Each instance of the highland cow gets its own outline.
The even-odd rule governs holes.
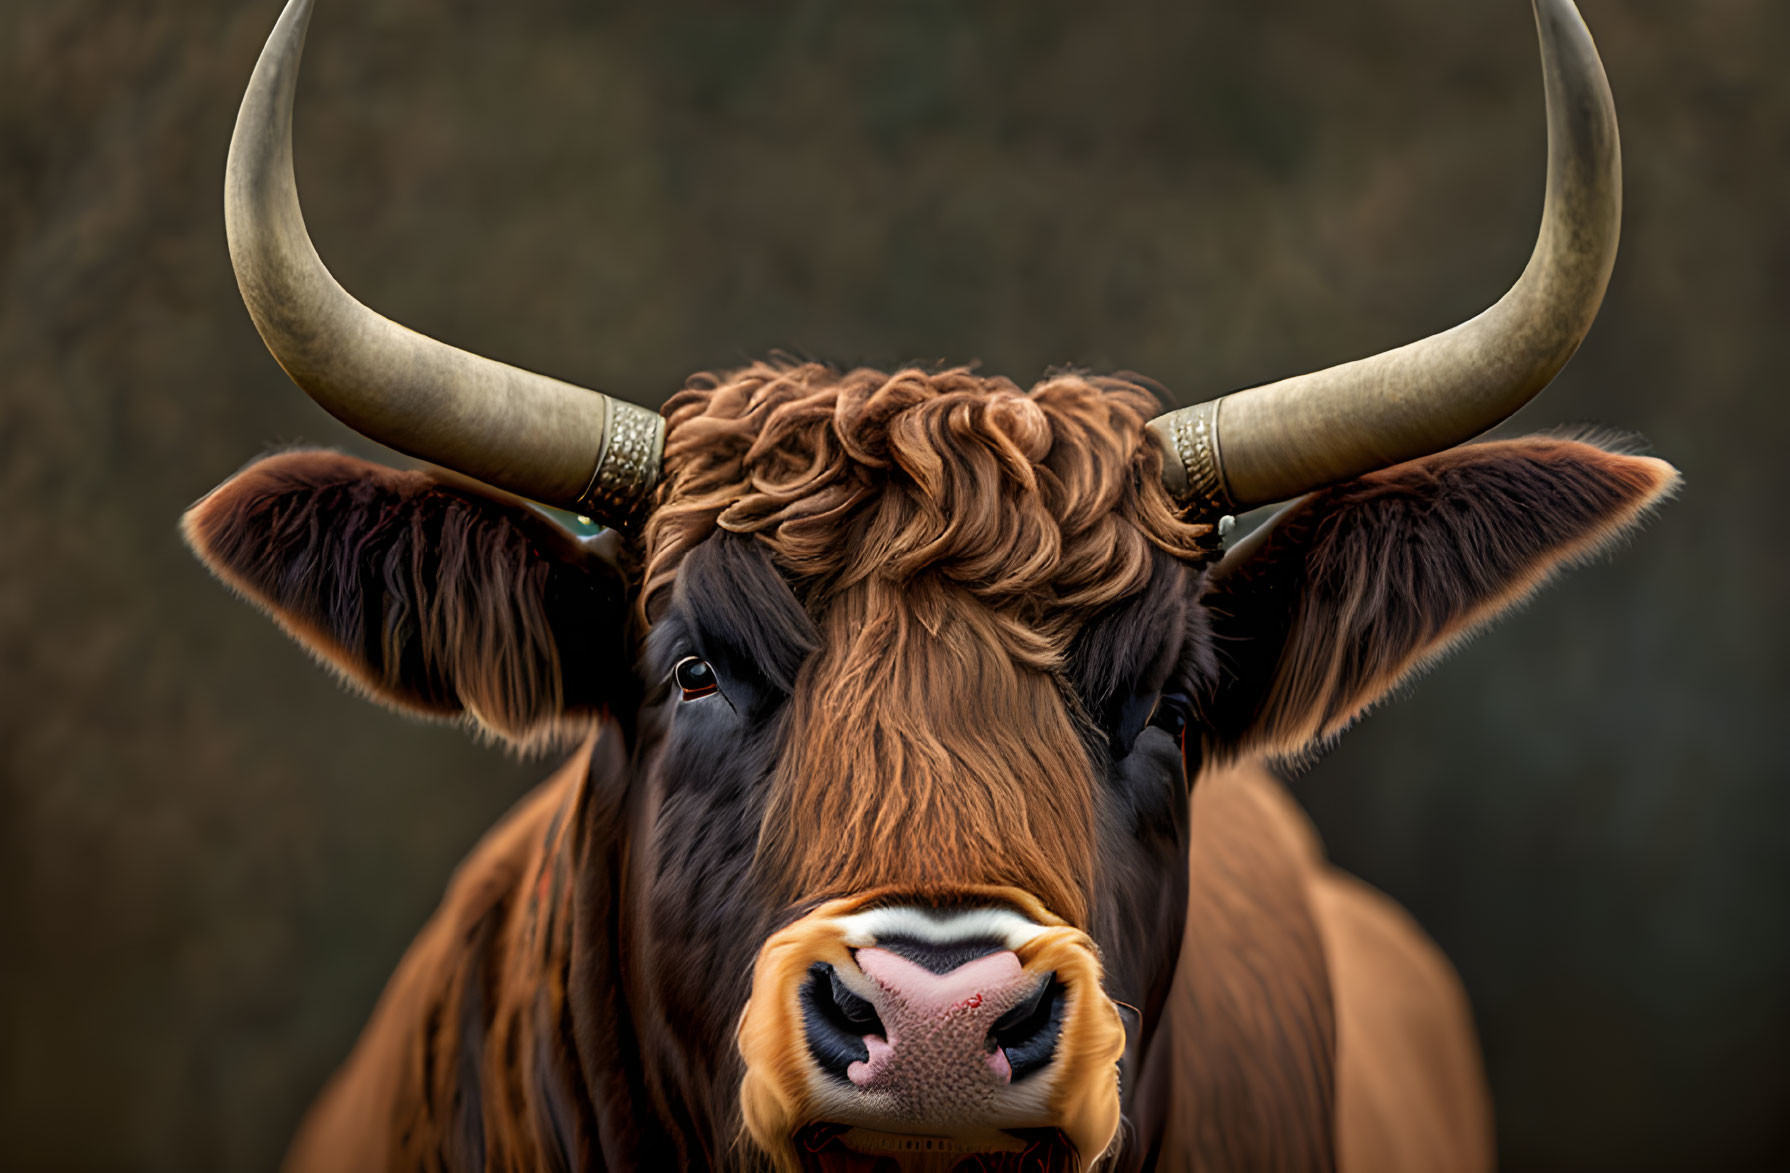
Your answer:
[[[1468,442],[1545,387],[1588,331],[1613,264],[1621,197],[1614,109],[1589,35],[1569,0],[1536,0],[1549,109],[1549,194],[1535,256],[1512,292],[1478,319],[1401,349],[1164,414],[1151,390],[1126,378],[1057,373],[1028,388],[968,369],[873,371],[782,360],[694,378],[657,413],[453,349],[388,322],[341,291],[308,244],[291,178],[289,115],[310,0],[292,0],[255,70],[232,143],[226,203],[233,261],[255,323],[286,371],[330,410],[367,434],[459,474],[393,470],[321,451],[288,452],[251,464],[192,508],[185,533],[205,562],[353,685],[396,709],[466,722],[519,748],[575,743],[574,756],[479,844],[396,973],[355,1051],[310,1115],[290,1158],[293,1169],[1480,1169],[1491,1166],[1489,1107],[1465,998],[1445,959],[1391,902],[1326,865],[1304,818],[1257,762],[1310,754],[1406,678],[1567,565],[1626,531],[1677,482],[1666,463],[1573,438]],[[1293,502],[1246,540],[1223,549],[1221,518],[1278,500]],[[529,500],[600,517],[620,539],[576,539]]]

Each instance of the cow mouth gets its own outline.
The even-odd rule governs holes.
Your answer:
[[[837,1124],[814,1124],[799,1130],[792,1139],[801,1173],[1075,1173],[1081,1167],[1076,1150],[1065,1134],[1056,1129],[1014,1129],[975,1143],[952,1138],[888,1133]]]

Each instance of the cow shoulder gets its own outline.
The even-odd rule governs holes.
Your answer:
[[[1167,1026],[1172,1041],[1174,1081],[1164,1153],[1170,1165],[1210,1171],[1270,1169],[1414,1170],[1488,1170],[1493,1160],[1490,1104],[1466,996],[1448,960],[1396,903],[1327,863],[1311,823],[1282,785],[1257,764],[1217,769],[1202,777],[1194,798],[1188,924]]]
[[[1220,662],[1217,686],[1201,703],[1207,753],[1218,760],[1249,753],[1294,758],[1333,738],[1383,695],[1540,587],[1557,569],[1600,552],[1631,528],[1678,485],[1678,474],[1666,463],[1573,440],[1535,437],[1465,446],[1394,467],[1309,495],[1290,506],[1228,554],[1212,575],[1204,600]]]
[[[520,500],[422,471],[400,471],[324,451],[292,451],[256,461],[189,509],[181,524],[188,543],[214,573],[269,614],[318,659],[372,697],[402,710],[433,717],[466,718],[510,744],[527,747],[584,729],[599,712],[620,708],[625,681],[625,590],[621,574],[584,543]]]
[[[561,1006],[565,983],[570,879],[565,874],[566,844],[591,761],[589,744],[533,791],[483,837],[456,870],[440,905],[399,961],[352,1052],[307,1114],[285,1160],[286,1173],[397,1168],[565,1167],[578,1110],[566,1111],[567,1120],[543,1119],[528,1105],[581,1099],[561,1085],[577,1081],[575,1059],[562,1053]]]
[[[1334,867],[1321,866],[1312,873],[1311,894],[1326,951],[1337,1021],[1336,1128],[1339,1167],[1346,1172],[1411,1173],[1442,1169],[1470,1173],[1486,1173],[1495,1166],[1491,1103],[1470,1007],[1455,969],[1406,911],[1388,897]]]

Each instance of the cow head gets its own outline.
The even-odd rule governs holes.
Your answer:
[[[670,673],[694,656],[720,684],[716,692],[672,690],[656,785],[677,798],[678,840],[730,825],[747,833],[715,857],[683,856],[677,886],[723,893],[737,874],[740,896],[723,923],[754,925],[726,967],[753,978],[738,1032],[745,1124],[761,1145],[826,1147],[840,1127],[852,1147],[902,1147],[915,1132],[978,1152],[1017,1145],[1013,1133],[1090,1155],[1105,1149],[1119,1122],[1118,1063],[1130,1028],[1141,1040],[1165,993],[1179,942],[1187,795],[1180,741],[1211,657],[1192,605],[1211,527],[1179,520],[1159,481],[1160,454],[1145,428],[1153,402],[1132,385],[1064,375],[1030,390],[963,372],[840,375],[815,366],[755,368],[695,384],[668,405],[667,496],[646,527],[645,610],[654,619],[647,662]],[[669,907],[653,920],[658,931],[691,915]]]
[[[341,292],[311,250],[291,187],[288,118],[308,2],[293,0],[257,66],[232,147],[228,196],[232,252],[249,307],[276,357],[323,404],[367,433],[516,493],[602,515],[634,535],[617,550],[574,539],[529,505],[472,483],[315,453],[287,453],[252,465],[193,507],[185,531],[202,558],[347,678],[395,707],[466,720],[524,748],[608,724],[619,747],[578,809],[616,881],[578,906],[576,957],[571,1005],[623,1004],[627,1023],[604,1034],[641,1060],[639,1113],[721,1160],[737,1139],[782,1166],[854,1168],[867,1159],[1084,1167],[1115,1148],[1182,952],[1190,791],[1205,764],[1244,754],[1296,757],[1323,743],[1412,671],[1634,521],[1676,481],[1668,465],[1579,440],[1537,439],[1459,446],[1544,386],[1586,331],[1609,272],[1619,202],[1613,115],[1589,38],[1566,0],[1538,3],[1551,113],[1548,219],[1524,280],[1485,316],[1414,346],[1158,417],[1153,395],[1125,379],[1058,374],[1028,389],[966,370],[877,372],[778,362],[693,379],[658,415],[445,347],[388,323]],[[1222,558],[1215,524],[1222,513],[1291,496],[1297,502]]]

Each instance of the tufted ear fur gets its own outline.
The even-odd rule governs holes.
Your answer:
[[[1220,759],[1245,754],[1296,757],[1334,737],[1400,681],[1434,661],[1491,619],[1530,595],[1563,565],[1587,558],[1617,539],[1678,486],[1678,473],[1667,463],[1572,440],[1532,437],[1459,447],[1314,493],[1294,503],[1230,553],[1213,572],[1205,598],[1220,664],[1220,683],[1202,705],[1208,754]]]
[[[514,747],[531,748],[588,726],[593,717],[618,706],[627,683],[625,586],[621,573],[581,542],[520,501],[421,471],[397,471],[327,451],[293,451],[256,461],[199,501],[182,518],[187,543],[215,574],[271,616],[322,662],[376,699],[401,710],[434,717],[466,717]]]

